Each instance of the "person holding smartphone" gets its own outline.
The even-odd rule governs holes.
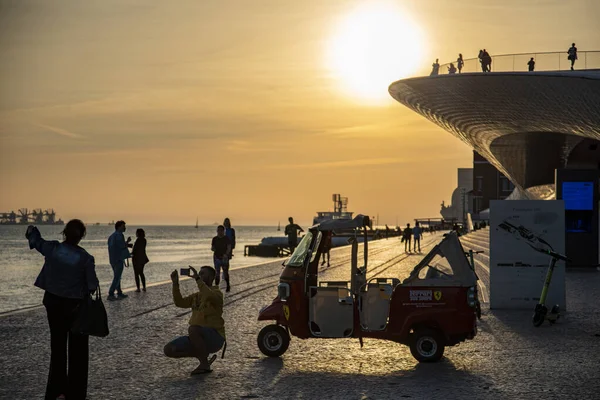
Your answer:
[[[79,305],[88,294],[95,291],[98,287],[94,258],[78,244],[86,234],[86,227],[80,219],[73,219],[66,224],[62,233],[64,241],[47,241],[43,239],[38,229],[30,224],[25,235],[28,240],[30,249],[35,249],[45,257],[43,267],[35,282],[35,286],[44,290],[43,304],[46,308],[50,334],[50,367],[46,389],[45,399],[85,399],[87,392],[89,358],[88,335],[71,332],[71,327],[75,319]]]
[[[213,258],[216,274],[215,281],[215,285],[219,286],[221,269],[223,270],[223,278],[226,283],[226,292],[230,292],[229,262],[232,249],[231,240],[225,235],[225,228],[222,224],[217,227],[217,235],[212,240],[211,249],[213,252]]]
[[[199,274],[191,265],[188,269],[182,269],[180,274],[190,276],[197,282],[198,292],[185,297],[181,295],[178,275],[176,270],[171,273],[171,277],[173,284],[173,299],[176,306],[182,308],[192,308],[192,314],[189,320],[188,336],[181,336],[168,343],[164,348],[164,353],[167,357],[174,358],[192,357],[198,359],[200,363],[197,368],[192,371],[191,375],[203,374],[212,372],[211,365],[216,358],[215,354],[209,361],[208,355],[219,351],[225,343],[225,334],[224,321],[222,317],[223,309],[223,294],[218,286],[213,284],[216,274],[216,270],[209,266],[201,266]]]

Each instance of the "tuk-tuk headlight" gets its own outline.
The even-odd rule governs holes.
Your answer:
[[[290,294],[290,287],[288,283],[279,283],[278,288],[278,297],[282,300],[286,300],[289,298]]]

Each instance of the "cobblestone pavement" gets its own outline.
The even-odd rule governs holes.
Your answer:
[[[490,311],[484,302],[484,313],[476,338],[446,350],[445,357],[436,364],[420,364],[414,360],[407,347],[390,342],[366,339],[362,350],[356,339],[304,340],[293,338],[287,353],[277,360],[264,357],[257,348],[256,337],[264,323],[256,320],[258,310],[275,298],[281,259],[274,262],[232,271],[233,289],[226,296],[225,316],[229,345],[224,359],[215,361],[213,374],[192,377],[188,374],[197,364],[191,359],[171,360],[162,355],[163,344],[187,331],[187,313],[171,304],[171,284],[160,284],[149,288],[147,293],[130,293],[130,298],[119,302],[106,302],[112,332],[106,339],[90,338],[89,398],[93,400],[122,399],[227,399],[250,398],[273,399],[460,399],[470,397],[476,399],[564,398],[585,399],[600,398],[600,313],[596,293],[600,280],[599,272],[571,272],[567,274],[568,313],[554,326],[531,327],[531,311]],[[37,309],[0,317],[0,399],[43,399],[49,358],[49,335],[44,309]],[[370,275],[405,278],[422,256],[403,254],[403,245],[395,238],[370,244]],[[332,266],[320,273],[323,280],[349,280],[349,248],[332,250]],[[488,249],[487,231],[479,231],[462,238],[465,249]],[[489,287],[487,254],[477,258],[477,270],[484,291]],[[440,235],[426,235],[424,253],[440,240]],[[190,280],[182,282],[182,291],[190,293],[195,287]]]

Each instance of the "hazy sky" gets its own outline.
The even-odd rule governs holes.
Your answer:
[[[332,192],[350,197],[349,210],[379,216],[381,223],[409,222],[413,217],[438,217],[441,200],[448,201],[456,183],[457,168],[471,166],[471,150],[459,140],[389,98],[386,87],[391,81],[415,74],[427,74],[433,58],[451,62],[459,51],[468,59],[484,47],[493,54],[535,51],[565,51],[574,40],[580,50],[600,50],[599,0],[543,1],[420,0],[416,1],[285,0],[95,1],[0,0],[0,212],[25,207],[53,207],[65,219],[79,217],[89,222],[125,219],[130,223],[194,223],[197,215],[204,224],[230,217],[234,224],[276,224],[292,214],[301,224],[308,224],[315,212],[330,209]],[[385,36],[374,45],[363,38],[362,28]],[[396,11],[370,14],[370,9]]]

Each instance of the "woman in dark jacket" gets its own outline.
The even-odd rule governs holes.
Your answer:
[[[45,400],[53,400],[65,395],[67,399],[84,400],[87,394],[88,364],[89,353],[88,342],[89,336],[71,332],[70,329],[76,316],[77,307],[88,294],[96,290],[98,286],[94,258],[78,245],[86,233],[86,228],[82,221],[75,219],[68,222],[62,233],[64,238],[64,242],[44,240],[36,227],[29,226],[26,233],[30,248],[38,250],[46,258],[41,271],[34,284],[45,291],[43,302],[47,312],[51,341],[51,355],[50,368],[45,396]]]
[[[137,288],[136,292],[140,292],[140,278],[142,283],[144,293],[146,290],[146,281],[145,276],[143,271],[144,267],[149,261],[149,260],[146,254],[146,246],[147,242],[145,238],[145,231],[142,229],[136,229],[136,236],[137,238],[132,251],[132,260],[135,277],[135,280]]]

